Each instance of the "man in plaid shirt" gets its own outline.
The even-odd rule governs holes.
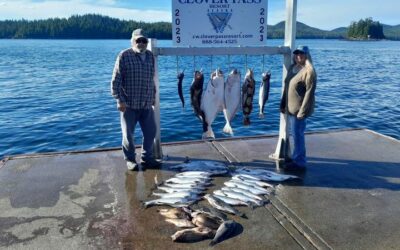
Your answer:
[[[122,146],[124,158],[127,162],[127,166],[129,170],[138,170],[138,165],[135,159],[134,133],[137,122],[139,122],[143,135],[141,162],[142,167],[159,167],[161,163],[157,161],[153,158],[153,144],[156,133],[156,127],[153,107],[155,100],[154,67],[154,58],[152,52],[147,50],[148,40],[141,29],[137,29],[133,31],[131,41],[132,47],[121,51],[118,56],[115,65],[111,82],[111,91],[112,95],[117,101],[117,107],[120,112],[122,135]]]

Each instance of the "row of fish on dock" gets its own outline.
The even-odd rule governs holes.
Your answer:
[[[241,107],[243,115],[243,125],[250,125],[250,115],[253,109],[253,101],[255,93],[256,83],[254,79],[254,75],[252,70],[248,69],[244,78],[243,86],[241,83],[241,76],[239,71],[235,69],[228,74],[225,81],[223,72],[218,69],[213,72],[205,90],[203,92],[204,76],[201,71],[195,71],[193,80],[190,89],[190,93],[191,105],[195,114],[201,121],[203,125],[203,138],[215,138],[211,125],[215,119],[219,112],[223,112],[226,122],[222,132],[233,134],[231,122]],[[265,106],[269,96],[271,72],[263,72],[259,93],[259,116],[264,117]],[[178,94],[184,107],[183,84],[184,72],[178,73]]]
[[[261,168],[249,168],[243,167],[237,169],[231,173],[230,169],[223,163],[212,161],[190,161],[169,168],[180,172],[171,177],[161,182],[156,179],[156,188],[151,195],[158,198],[144,202],[144,207],[148,207],[158,205],[166,205],[174,208],[166,209],[159,209],[158,212],[165,217],[165,221],[173,224],[181,229],[171,236],[173,241],[186,242],[194,242],[206,239],[212,239],[210,246],[230,237],[243,227],[233,219],[229,219],[225,213],[244,218],[248,217],[237,209],[236,206],[247,206],[253,209],[269,202],[268,197],[274,194],[275,189],[274,185],[268,182],[279,182],[298,177],[291,175],[280,174]],[[217,176],[226,175],[230,173],[231,179],[225,182],[223,187],[212,192],[207,192],[212,185],[212,177]],[[211,207],[199,207],[197,202],[201,200],[206,200]]]

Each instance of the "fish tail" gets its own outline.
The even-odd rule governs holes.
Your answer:
[[[217,242],[213,240],[209,243],[209,246],[215,246],[213,245],[217,244]]]
[[[224,134],[225,133],[229,133],[227,134],[233,135],[233,131],[231,126],[230,124],[230,120],[226,109],[223,109],[224,116],[226,120],[226,124],[223,129]]]
[[[248,219],[247,215],[244,213],[240,213],[240,215],[239,216],[245,219]]]
[[[143,202],[142,201],[141,207],[145,209],[151,206],[152,204],[151,203]]]
[[[231,127],[229,122],[227,120],[227,122],[223,129],[223,132],[228,134],[233,135],[233,131],[232,127]]]
[[[205,139],[215,139],[215,136],[213,131],[211,127],[209,127],[207,131],[203,133],[202,138]]]
[[[248,117],[244,117],[243,122],[244,125],[246,126],[250,125],[250,118]]]
[[[203,133],[207,131],[208,129],[208,124],[206,120],[205,114],[201,109],[199,113],[200,115],[200,117],[199,117],[202,122],[203,129]]]

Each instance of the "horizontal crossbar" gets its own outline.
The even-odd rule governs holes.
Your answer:
[[[286,54],[290,54],[291,52],[290,48],[286,46],[280,46],[276,47],[268,46],[264,46],[262,47],[216,47],[212,48],[206,47],[202,48],[198,47],[189,48],[191,47],[155,47],[153,51],[154,55],[159,56],[194,56],[217,55],[265,55]]]

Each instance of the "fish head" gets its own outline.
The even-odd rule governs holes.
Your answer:
[[[253,70],[250,68],[248,68],[246,74],[246,76],[244,77],[249,78],[253,78],[254,76]]]
[[[201,80],[199,81],[204,80],[204,76],[202,72],[200,71],[195,71],[195,79],[197,80]]]
[[[177,77],[180,81],[181,80],[184,78],[184,71],[180,72],[182,73],[178,73]]]
[[[230,74],[226,77],[228,78],[227,81],[229,83],[239,83],[240,85],[240,73],[237,69],[233,69],[235,70],[232,70]]]
[[[264,72],[262,75],[263,82],[264,81],[269,80],[271,76],[271,72],[269,70],[268,72]]]
[[[214,79],[218,77],[223,77],[223,73],[221,69],[217,68],[219,69],[217,69],[212,73],[212,77],[210,78]]]

